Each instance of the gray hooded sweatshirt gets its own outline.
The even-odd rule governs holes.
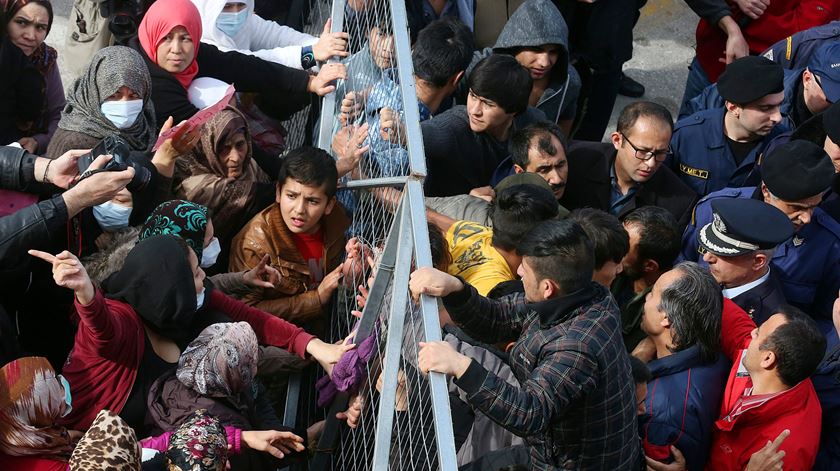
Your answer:
[[[535,107],[544,112],[548,119],[555,122],[574,119],[576,113],[577,101],[581,86],[580,78],[574,68],[569,65],[568,36],[568,27],[562,15],[550,0],[526,0],[512,15],[501,32],[493,48],[487,48],[482,51],[477,51],[466,75],[470,73],[477,62],[493,53],[514,55],[520,48],[535,47],[551,44],[560,46],[557,62],[551,70],[550,83]]]

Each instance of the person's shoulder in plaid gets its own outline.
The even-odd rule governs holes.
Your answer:
[[[421,344],[419,363],[421,370],[442,372],[454,376],[456,385],[465,391],[472,406],[517,435],[525,437],[530,449],[530,464],[531,469],[640,469],[641,462],[635,412],[636,403],[628,356],[622,342],[619,310],[608,291],[591,281],[594,265],[593,246],[577,222],[551,220],[541,223],[522,239],[517,251],[523,256],[518,273],[522,278],[527,304],[503,303],[479,296],[473,288],[455,277],[429,269],[421,269],[412,274],[411,287],[414,294],[440,295],[452,319],[471,336],[484,342],[516,341],[510,355],[510,365],[521,386],[513,386],[489,372],[476,362],[439,343]]]

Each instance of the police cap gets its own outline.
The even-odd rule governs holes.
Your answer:
[[[840,100],[840,42],[836,41],[830,41],[817,48],[808,65],[808,70],[819,78],[818,84],[821,87],[826,98],[830,102],[835,102]]]
[[[737,256],[759,250],[771,249],[784,242],[794,234],[794,228],[788,217],[780,210],[760,200],[737,198],[722,198],[712,200],[713,221],[705,225],[698,233],[698,242],[705,250],[719,256],[728,257]]]
[[[822,113],[823,127],[828,136],[835,144],[840,145],[840,101],[833,104],[826,110]]]
[[[815,196],[825,191],[831,185],[835,170],[830,158],[820,146],[805,140],[794,140],[779,146],[768,155],[764,157],[761,166],[761,177],[768,190],[775,196],[786,201],[795,201]]]
[[[718,91],[721,97],[730,102],[737,104],[746,104],[758,100],[767,95],[782,92],[784,88],[784,74],[782,66],[762,56],[746,56],[736,60],[729,64],[719,78],[717,84]]]

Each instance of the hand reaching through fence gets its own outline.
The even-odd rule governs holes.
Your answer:
[[[302,438],[292,432],[284,431],[268,430],[266,431],[242,431],[241,436],[241,443],[248,448],[269,453],[279,459],[290,453],[303,451],[305,449]]]

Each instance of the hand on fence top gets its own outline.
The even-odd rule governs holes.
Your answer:
[[[411,274],[409,285],[412,295],[415,300],[419,299],[421,294],[437,297],[443,297],[454,292],[464,289],[464,285],[458,278],[431,267],[424,267],[416,270]]]
[[[322,62],[327,60],[334,56],[345,57],[349,56],[349,52],[346,51],[349,34],[345,32],[331,32],[332,24],[331,19],[327,19],[320,37],[318,41],[312,46],[313,50],[313,54],[316,60]]]

